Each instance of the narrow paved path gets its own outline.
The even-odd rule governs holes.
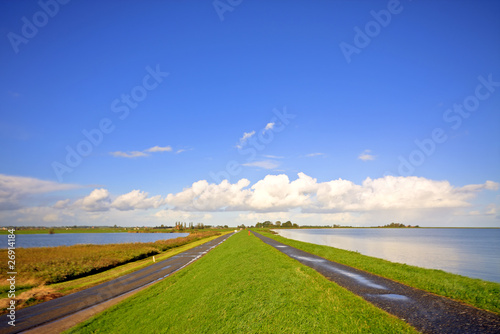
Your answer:
[[[385,278],[322,258],[276,241],[272,239],[253,232],[259,239],[303,264],[314,269],[330,280],[358,295],[381,309],[402,319],[424,333],[455,333],[459,334],[468,333],[500,333],[500,316],[493,313],[462,304],[453,300],[410,287]]]
[[[201,257],[209,251],[224,241],[234,233],[230,233],[222,236],[162,261],[157,262],[145,268],[99,285],[68,295],[23,309],[16,312],[16,318],[15,327],[8,325],[8,319],[5,314],[1,316],[0,327],[0,333],[16,333],[54,321],[120,296],[142,287],[160,280],[181,269]]]

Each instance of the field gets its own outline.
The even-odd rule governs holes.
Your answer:
[[[161,259],[163,252],[202,240],[220,235],[218,231],[191,233],[188,237],[163,240],[150,243],[138,243],[99,245],[82,245],[36,248],[22,248],[16,249],[16,265],[18,274],[16,276],[16,294],[19,298],[18,306],[22,307],[26,303],[30,304],[39,300],[46,300],[86,287],[93,285],[95,281],[101,282],[104,280],[95,278],[96,274],[105,273],[105,277],[110,276],[108,272],[113,268],[120,267],[156,255]],[[0,298],[4,298],[0,305],[0,309],[4,306],[9,288],[7,284],[7,261],[0,262]],[[7,250],[3,248],[0,252],[0,257],[7,258]],[[139,265],[132,265],[127,271],[139,269]],[[27,299],[22,297],[23,292],[29,296]],[[72,282],[69,284],[54,284],[62,282]],[[80,282],[75,286],[75,282],[80,277]],[[90,280],[81,280],[91,276]]]
[[[326,246],[312,244],[285,238],[275,234],[271,233],[267,230],[262,229],[257,231],[263,235],[302,250],[322,257],[326,259],[340,263],[400,282],[407,285],[439,295],[451,298],[479,308],[491,311],[496,313],[500,313],[500,284],[477,279],[470,278],[445,272],[441,270],[428,269],[396,263],[372,257],[362,255],[356,252],[348,251]]]
[[[205,333],[378,333],[416,333],[412,327],[368,303],[359,297],[331,282],[313,270],[290,258],[245,232],[241,232],[234,235],[203,258],[177,273],[69,331],[71,333],[156,333],[160,332]]]

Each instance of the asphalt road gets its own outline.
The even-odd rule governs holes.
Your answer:
[[[457,334],[470,333],[500,333],[500,316],[493,313],[462,304],[453,300],[410,287],[382,277],[328,260],[281,243],[253,232],[259,239],[301,263],[314,269],[330,280],[358,295],[381,309],[402,319],[423,333]]]
[[[145,268],[99,285],[65,296],[39,304],[16,311],[16,318],[15,327],[8,325],[9,320],[6,315],[1,315],[0,328],[0,333],[16,333],[30,329],[63,318],[80,311],[94,306],[160,280],[181,269],[199,258],[224,241],[234,233],[230,233],[222,236],[172,257],[149,266]]]

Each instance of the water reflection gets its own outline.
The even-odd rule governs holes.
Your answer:
[[[293,230],[276,230],[279,234],[287,238],[359,252],[362,254],[385,259],[394,262],[404,263],[421,267],[442,270],[462,275],[496,282],[500,282],[500,229],[368,229],[315,229]]]

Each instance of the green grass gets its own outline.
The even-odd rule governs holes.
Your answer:
[[[296,333],[417,333],[411,326],[377,308],[355,295],[325,278],[312,269],[301,264],[260,241],[255,237],[243,232],[236,234],[201,259],[173,275],[72,329],[68,333]]]
[[[15,308],[19,309],[48,300],[62,296],[97,285],[141,269],[153,263],[152,257],[149,257],[144,259],[126,263],[105,271],[60,283],[45,285],[33,280],[20,284],[16,282],[16,296],[17,303]],[[202,234],[195,238],[191,238],[184,244],[174,247],[155,255],[156,261],[161,261],[214,239],[218,238],[222,234],[226,234],[231,232],[226,232],[220,233],[212,231],[212,232]],[[0,285],[0,314],[4,314],[10,300],[7,296],[7,291],[5,286]]]
[[[258,233],[283,243],[313,254],[320,256],[326,259],[350,266],[403,283],[410,286],[463,302],[476,307],[497,313],[500,313],[500,284],[466,277],[450,273],[440,270],[428,269],[392,262],[377,258],[362,255],[356,252],[348,251],[331,247],[303,242],[285,238],[271,233],[267,230],[256,230]]]
[[[55,284],[51,285],[56,291],[65,294],[72,293],[119,277],[141,269],[150,265],[153,263],[151,258],[147,258],[145,259],[125,264],[100,273],[65,282]],[[221,235],[214,235],[177,247],[165,251],[155,256],[156,262],[161,261],[214,239],[218,238]],[[220,233],[222,234],[226,234],[230,232]]]

